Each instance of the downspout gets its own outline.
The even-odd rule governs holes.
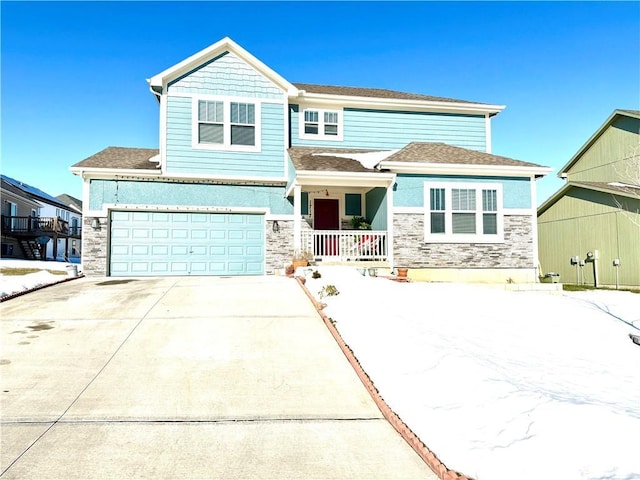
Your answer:
[[[492,151],[492,143],[491,122],[491,118],[490,114],[485,114],[485,136],[486,148],[485,146],[486,153],[491,153]]]
[[[537,202],[536,188],[537,188],[535,175],[531,175],[530,179],[531,187],[531,208],[532,216],[531,214],[532,234],[533,261],[534,275],[533,283],[539,283],[539,278],[542,273],[538,271],[539,265],[539,248],[537,222],[537,213],[536,200]]]

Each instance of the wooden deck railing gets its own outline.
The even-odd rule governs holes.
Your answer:
[[[387,259],[387,231],[377,230],[303,230],[301,233],[302,249],[312,253],[315,258],[340,261],[365,260],[372,260],[379,261]]]
[[[19,235],[34,235],[55,233],[72,236],[80,237],[81,233],[81,226],[76,226],[70,227],[69,222],[57,217],[50,217],[8,216],[2,215],[2,231],[4,235],[18,234]]]

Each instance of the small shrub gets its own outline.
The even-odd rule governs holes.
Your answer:
[[[319,293],[320,298],[323,298],[329,296],[335,296],[339,295],[339,291],[337,289],[334,285],[327,285],[323,287],[322,288]]]

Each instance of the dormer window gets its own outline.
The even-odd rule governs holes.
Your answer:
[[[310,108],[302,109],[300,127],[300,138],[307,139],[342,140],[342,126],[341,122],[342,116],[342,110],[337,110]]]

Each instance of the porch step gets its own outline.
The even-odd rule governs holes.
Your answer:
[[[19,241],[24,254],[27,259],[34,260],[42,260],[41,251],[39,244],[34,240],[24,240],[24,239]]]

